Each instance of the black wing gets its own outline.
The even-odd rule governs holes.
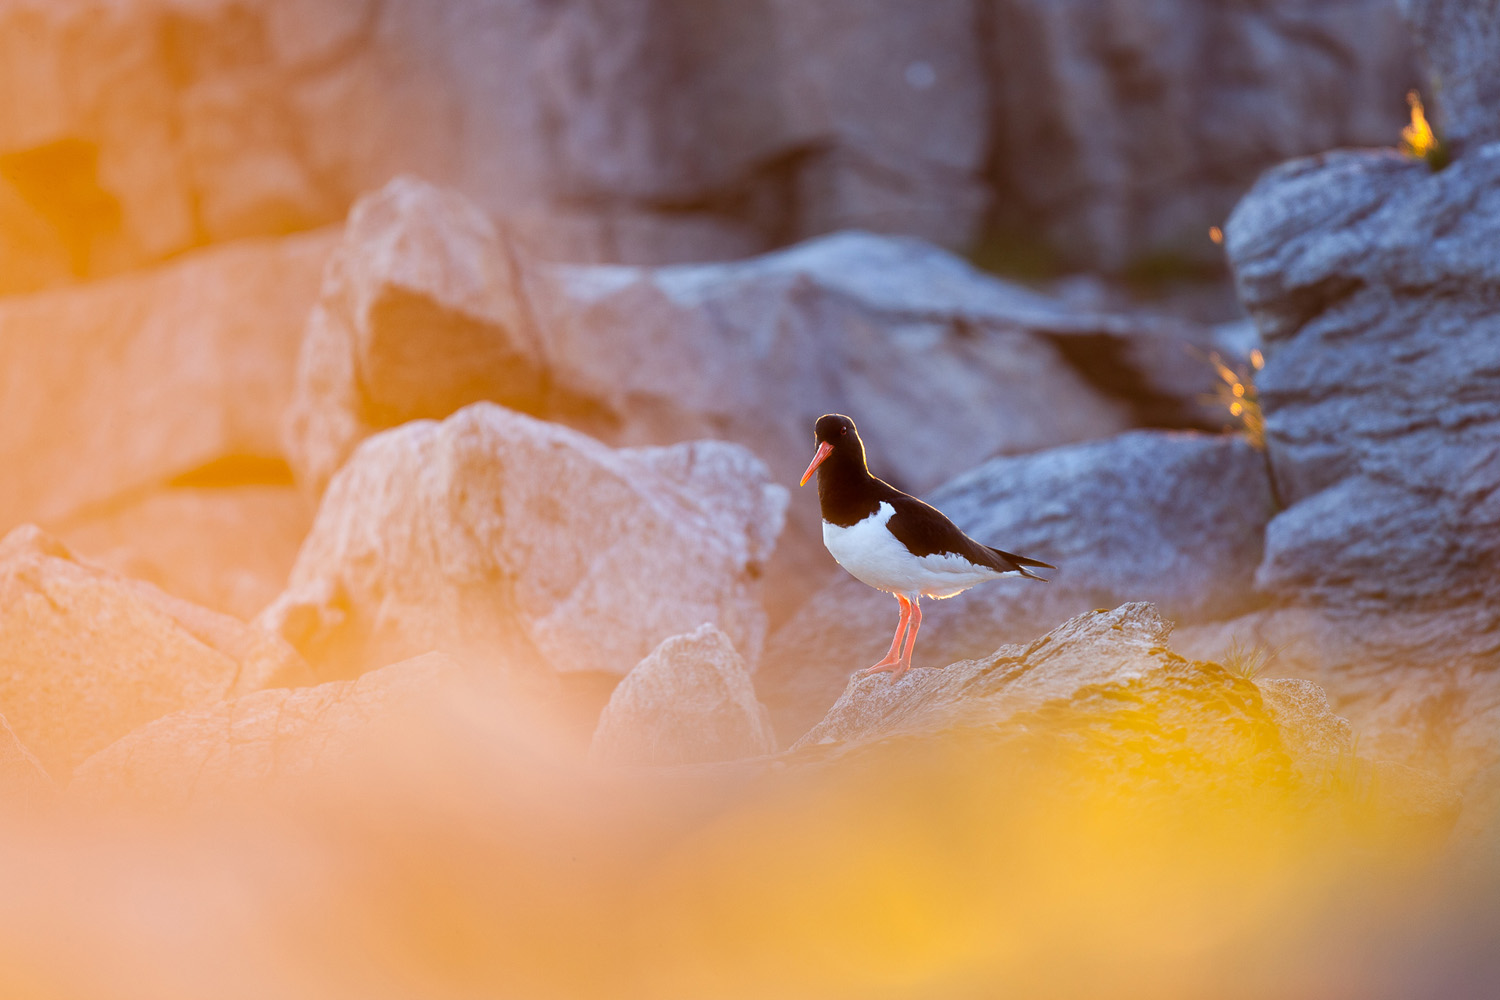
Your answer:
[[[983,545],[969,537],[937,509],[882,482],[888,492],[880,497],[881,501],[891,503],[896,510],[886,528],[914,555],[947,554],[957,555],[977,565],[989,566],[999,572],[1016,572],[1039,581],[1044,578],[1028,571],[1027,567],[1056,569],[1050,564]]]

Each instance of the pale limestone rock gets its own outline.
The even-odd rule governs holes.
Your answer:
[[[597,759],[634,764],[693,764],[771,754],[778,748],[768,714],[756,697],[748,668],[726,635],[708,623],[691,632],[666,639],[624,677],[600,717],[590,751]]]
[[[328,670],[349,672],[436,647],[478,664],[491,662],[546,672],[624,674],[661,641],[707,621],[718,625],[752,664],[758,661],[765,629],[759,582],[783,523],[787,492],[767,480],[765,467],[742,447],[714,441],[616,451],[572,430],[479,402],[440,422],[414,421],[366,440],[331,483],[284,593],[260,618]]]

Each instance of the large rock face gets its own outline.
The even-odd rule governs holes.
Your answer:
[[[1217,264],[1219,251],[1207,238],[1208,227],[1221,221],[1261,170],[1284,159],[1341,145],[1387,145],[1395,142],[1401,123],[1404,91],[1416,82],[1407,34],[1395,2],[1356,0],[1337,3],[1187,4],[1166,0],[1114,4],[1085,0],[1006,0],[995,5],[994,59],[1003,70],[997,125],[999,187],[1017,223],[1040,227],[1056,251],[1074,263],[1115,269],[1147,256]]]
[[[464,668],[449,657],[433,653],[375,670],[355,680],[330,682],[309,687],[260,691],[173,713],[138,728],[89,757],[75,771],[69,794],[97,798],[127,798],[179,805],[201,796],[236,794],[297,778],[340,763],[377,735],[380,727],[398,721],[402,716],[419,717],[424,707],[463,682]]]
[[[0,405],[7,417],[0,425],[0,460],[9,471],[0,506],[0,531],[26,520],[54,523],[79,511],[224,461],[279,458],[281,414],[289,399],[303,325],[316,297],[323,262],[337,237],[326,231],[282,240],[251,241],[199,253],[152,272],[115,278],[81,288],[0,300]]]
[[[667,639],[633,669],[617,687],[600,717],[590,750],[597,759],[638,764],[694,764],[765,755],[778,749],[768,714],[756,698],[748,668],[725,634],[707,623],[691,633]]]
[[[915,662],[940,663],[982,655],[1004,642],[1020,641],[1064,617],[1131,598],[1148,598],[1182,621],[1208,620],[1241,614],[1259,603],[1251,585],[1273,504],[1262,455],[1241,439],[1184,433],[1134,432],[1112,439],[1067,447],[1029,456],[991,460],[949,483],[928,498],[975,539],[1058,565],[1048,584],[1016,578],[983,585],[954,599],[926,603]],[[889,642],[898,610],[895,601],[837,570],[837,575],[773,636],[757,684],[783,739],[795,738],[822,714],[852,671],[876,663]]]
[[[28,525],[9,533],[0,546],[0,709],[20,739],[56,777],[67,774],[78,761],[137,726],[180,708],[215,702],[229,696],[309,680],[305,663],[281,640],[232,619],[173,598],[152,587],[75,561],[60,544]]]
[[[340,218],[357,196],[408,170],[457,186],[523,233],[529,244],[559,259],[653,263],[741,256],[842,227],[911,233],[956,249],[979,235],[997,189],[1074,262],[1111,266],[1151,251],[1190,252],[1257,170],[1283,157],[1340,144],[1391,140],[1411,78],[1394,4],[1381,0],[1215,7],[1170,0],[1122,5],[1079,0],[933,0],[918,9],[902,0],[736,0],[705,6],[693,0],[654,0],[626,5],[489,0],[458,4],[418,0],[73,0],[8,4],[0,14],[0,178],[17,191],[15,245],[46,251],[30,285],[152,261],[199,243],[306,228]]]
[[[329,670],[348,672],[437,648],[476,663],[516,664],[561,673],[592,672],[622,676],[662,640],[710,621],[720,627],[752,664],[758,661],[765,629],[758,584],[784,521],[786,490],[767,481],[765,467],[744,449],[720,441],[615,451],[576,432],[481,402],[441,422],[415,421],[367,440],[332,481],[286,590],[261,618]]]

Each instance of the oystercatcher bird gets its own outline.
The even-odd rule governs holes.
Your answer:
[[[910,669],[913,647],[922,619],[920,597],[950,598],[982,582],[1014,574],[1046,582],[1031,568],[1056,569],[1051,564],[983,545],[969,537],[937,509],[887,484],[868,471],[865,450],[853,420],[841,414],[825,414],[815,424],[816,453],[798,485],[805,485],[816,471],[825,545],[838,563],[859,581],[895,596],[900,605],[900,617],[890,650],[883,659],[861,675],[891,670],[895,679]]]

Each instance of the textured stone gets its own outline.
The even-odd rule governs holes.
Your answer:
[[[748,668],[726,635],[707,623],[693,632],[667,639],[627,674],[613,693],[600,718],[590,751],[597,758],[624,763],[653,764],[694,764],[771,754],[778,748],[768,714],[756,698]]]
[[[182,804],[201,797],[240,793],[300,777],[344,761],[388,725],[404,716],[417,718],[426,706],[463,681],[463,668],[450,658],[434,652],[376,670],[356,679],[297,688],[259,691],[164,716],[133,731],[89,757],[76,769],[69,791],[78,797],[135,799],[164,804]]]
[[[493,662],[562,673],[593,672],[622,676],[662,640],[708,621],[718,625],[752,665],[758,661],[765,629],[758,584],[783,523],[787,493],[767,480],[765,467],[744,449],[720,441],[663,447],[615,451],[579,433],[480,402],[439,423],[419,420],[367,440],[333,479],[283,594],[260,618],[327,670],[347,672],[436,648],[478,664]]]
[[[300,683],[310,678],[305,664],[290,647],[272,635],[162,593],[158,588],[75,561],[63,546],[31,526],[13,530],[0,545],[0,708],[16,734],[53,775],[64,776],[86,756],[144,722],[173,711],[272,686]]]
[[[281,414],[290,397],[302,327],[317,296],[318,276],[335,237],[328,232],[278,240],[252,241],[197,253],[155,271],[0,301],[0,406],[7,416],[0,428],[0,460],[9,472],[0,504],[0,530],[28,520],[54,523],[76,512],[227,460],[279,458]]]
[[[1240,438],[1142,431],[1027,456],[992,460],[951,481],[927,499],[978,540],[1058,565],[1047,585],[1014,577],[980,587],[952,599],[926,602],[915,662],[940,663],[982,655],[1001,643],[1021,641],[1059,619],[1130,598],[1149,598],[1174,617],[1190,622],[1232,616],[1256,606],[1252,577],[1261,558],[1262,532],[1274,509],[1262,456]],[[853,670],[875,663],[888,645],[898,610],[895,601],[838,570],[826,586],[773,635],[757,684],[783,738],[793,738],[819,717]]]

